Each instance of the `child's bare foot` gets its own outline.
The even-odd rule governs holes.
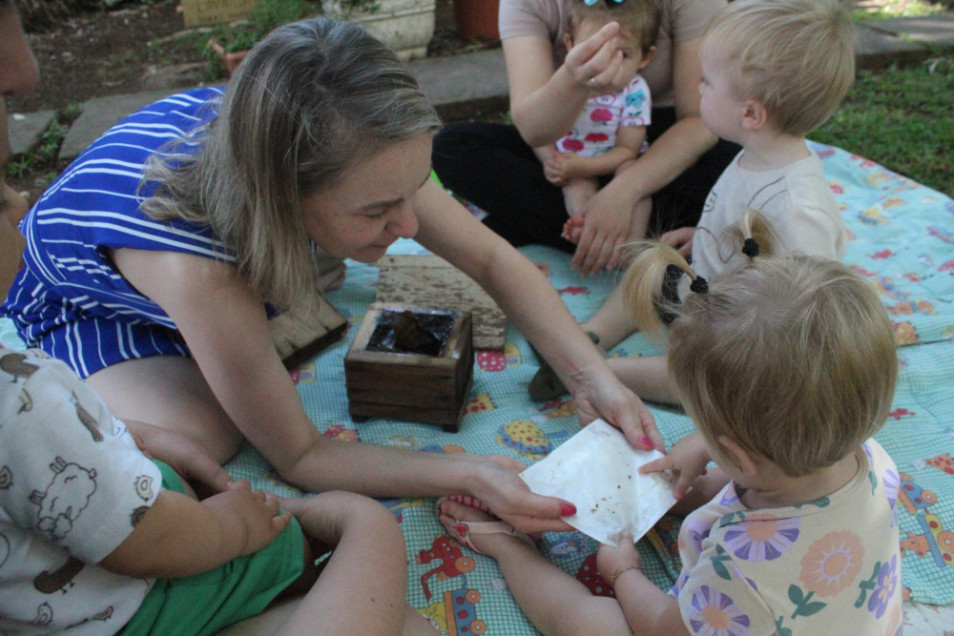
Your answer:
[[[475,507],[444,497],[437,501],[437,513],[439,520],[450,536],[475,552],[492,556],[499,549],[514,541],[527,543],[535,548],[535,544],[529,535],[518,531],[512,526],[494,516]],[[476,505],[484,507],[480,502],[473,500]]]
[[[568,219],[565,223],[561,236],[566,240],[574,244],[578,244],[583,232],[584,218],[581,214],[576,214]]]

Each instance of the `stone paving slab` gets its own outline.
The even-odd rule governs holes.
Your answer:
[[[505,110],[508,102],[508,89],[502,49],[497,48],[439,58],[427,58],[410,62],[409,67],[445,121],[463,120]],[[876,70],[895,62],[915,62],[931,56],[931,47],[954,47],[954,12],[920,18],[902,18],[864,21],[859,24],[858,32],[857,63],[859,68]],[[71,160],[104,132],[130,112],[180,90],[171,88],[93,99],[82,104],[82,114],[72,125],[60,150],[60,160]],[[28,150],[36,145],[43,130],[51,117],[47,114],[36,113],[23,116],[9,114],[11,135],[16,141],[14,154]]]
[[[8,115],[9,140],[11,152],[13,156],[24,154],[34,149],[38,144],[43,133],[50,125],[57,113],[53,110],[44,110],[32,113],[13,113]]]
[[[149,104],[175,93],[178,89],[165,89],[133,94],[117,95],[92,99],[82,104],[82,114],[74,121],[61,146],[59,156],[60,160],[70,160],[74,158],[101,135],[127,115]]]
[[[868,20],[858,23],[864,28],[889,34],[917,42],[921,42],[941,46],[949,46],[954,43],[954,14],[947,13],[914,18],[894,18],[878,20]]]

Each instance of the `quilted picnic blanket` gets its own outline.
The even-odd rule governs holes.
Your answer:
[[[877,438],[894,459],[900,471],[898,515],[903,553],[902,584],[908,608],[954,604],[954,200],[842,149],[815,144],[851,235],[846,261],[878,289],[895,327],[902,373],[890,417]],[[544,404],[530,401],[525,387],[540,364],[525,338],[508,324],[504,351],[477,351],[472,392],[459,433],[446,432],[438,426],[377,419],[354,424],[349,416],[343,360],[355,331],[375,296],[378,268],[350,262],[344,286],[327,297],[352,323],[346,336],[292,373],[307,412],[323,435],[352,443],[374,443],[428,452],[506,453],[530,464],[546,456],[579,429],[575,405],[568,395]],[[509,594],[495,561],[464,549],[447,537],[434,515],[434,499],[398,499],[383,501],[400,523],[407,540],[409,575],[408,601],[446,634],[537,635]],[[582,279],[570,268],[568,255],[537,246],[520,249],[531,260],[539,264],[578,321],[587,318],[599,307],[618,279],[618,273]],[[608,592],[595,567],[596,543],[579,532],[545,534],[540,548],[549,559],[598,594]],[[669,589],[681,569],[675,544],[680,520],[667,516],[638,544],[647,574],[662,588]],[[248,478],[255,487],[290,496],[299,492],[282,482],[255,450],[247,445],[226,467],[235,477]],[[653,408],[667,447],[692,430],[690,419],[676,410]],[[611,351],[611,356],[633,356],[660,353],[658,346],[636,333]],[[427,253],[414,241],[400,241],[392,253]],[[2,324],[0,337],[12,346],[19,344],[9,324]]]

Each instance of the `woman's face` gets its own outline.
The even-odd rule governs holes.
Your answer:
[[[413,238],[418,230],[418,222],[414,209],[415,194],[429,177],[432,139],[430,134],[424,134],[411,140],[391,145],[345,172],[334,185],[320,192],[304,197],[301,202],[301,210],[306,232],[309,238],[330,255],[341,258],[349,258],[362,262],[372,262],[382,257],[389,246],[399,238]]]

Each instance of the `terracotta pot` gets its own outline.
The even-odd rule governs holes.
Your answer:
[[[498,20],[499,0],[454,0],[456,24],[459,36],[464,39],[475,39],[490,41],[499,39]]]

